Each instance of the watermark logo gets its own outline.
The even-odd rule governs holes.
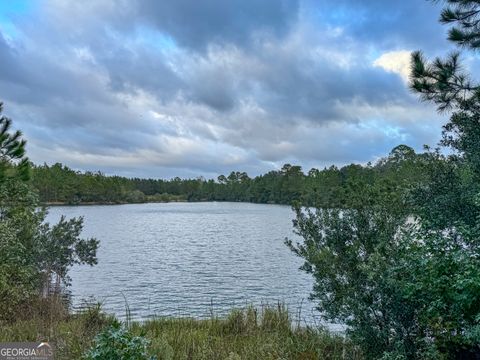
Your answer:
[[[10,343],[0,343],[0,360],[53,360],[53,347],[49,343],[45,342],[14,342]]]

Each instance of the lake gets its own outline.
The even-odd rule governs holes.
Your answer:
[[[84,237],[95,237],[101,241],[98,253],[98,266],[76,266],[71,270],[73,303],[76,308],[86,299],[93,297],[102,302],[105,310],[124,318],[127,301],[134,320],[142,320],[157,316],[190,316],[200,318],[208,317],[212,314],[222,316],[233,307],[243,307],[249,304],[259,306],[281,302],[287,305],[296,321],[300,312],[301,324],[311,324],[319,321],[308,296],[313,284],[312,277],[297,269],[303,262],[284,245],[285,237],[296,238],[292,231],[293,212],[289,206],[217,202],[197,203],[160,203],[96,206],[63,206],[50,208],[49,221],[54,222],[63,214],[69,217],[84,216]]]

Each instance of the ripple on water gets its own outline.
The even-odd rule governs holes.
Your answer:
[[[285,303],[295,315],[302,306],[302,320],[310,324],[318,320],[318,314],[313,310],[313,306],[307,299],[313,283],[310,276],[299,271],[301,260],[292,254],[284,244],[284,237],[294,238],[292,223],[293,213],[289,207],[284,206],[238,203],[175,203],[102,206],[55,207],[50,209],[49,220],[56,221],[62,213],[68,217],[81,216],[85,217],[84,236],[99,238],[98,263],[95,267],[82,266],[74,267],[71,272],[74,306],[79,306],[82,300],[93,296],[104,304],[105,309],[121,317],[125,316],[125,298],[128,303],[133,318],[139,320],[147,319],[153,316],[191,316],[200,318],[209,316],[213,313],[222,316],[233,307]]]

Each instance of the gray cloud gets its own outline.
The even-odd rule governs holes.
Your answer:
[[[240,46],[248,46],[256,32],[265,32],[280,37],[286,35],[296,19],[299,7],[298,0],[266,0],[262,1],[250,0],[238,0],[228,1],[216,0],[194,1],[189,0],[163,1],[150,0],[139,2],[137,8],[138,14],[160,30],[169,34],[181,45],[196,49],[202,49],[212,42],[219,43],[234,43]]]
[[[29,14],[11,20],[19,33],[11,34],[0,26],[0,98],[6,102],[6,109],[29,139],[30,158],[38,162],[63,162],[77,168],[140,176],[213,176],[233,170],[243,170],[256,174],[281,166],[282,162],[301,163],[304,167],[371,161],[402,141],[416,147],[437,141],[442,119],[408,92],[401,76],[374,65],[375,58],[394,50],[410,50],[424,46],[433,52],[443,49],[434,7],[411,0],[398,4],[376,0],[362,2],[342,0],[337,2],[281,1],[144,1],[102,0],[77,3],[52,0]],[[411,16],[404,16],[413,10],[417,11]]]

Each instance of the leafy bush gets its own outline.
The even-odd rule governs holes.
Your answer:
[[[287,245],[299,256],[305,260],[302,270],[313,275],[315,282],[312,298],[316,300],[323,317],[328,321],[344,323],[348,325],[348,333],[355,342],[360,345],[367,358],[380,358],[386,352],[397,352],[406,355],[417,352],[418,344],[414,341],[418,334],[417,321],[414,308],[410,302],[404,299],[396,283],[387,274],[396,258],[395,238],[401,225],[406,222],[406,217],[380,206],[364,206],[363,208],[342,210],[334,209],[326,209],[306,210],[300,207],[295,208],[297,216],[294,224],[297,234],[303,237],[303,241],[296,244],[287,240]]]
[[[133,336],[120,322],[116,322],[96,336],[94,340],[94,346],[85,354],[84,359],[87,360],[152,360],[157,359],[153,356],[148,355],[148,351],[149,341],[142,336]]]

